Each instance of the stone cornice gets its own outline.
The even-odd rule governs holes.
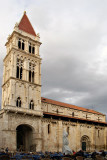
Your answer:
[[[6,42],[5,47],[7,45],[12,38],[14,34],[17,34],[22,37],[26,39],[26,38],[29,39],[29,40],[35,42],[33,43],[38,43],[40,46],[42,43],[29,37],[29,36],[22,35],[21,33],[14,31],[13,31],[8,40],[8,42]]]
[[[15,80],[23,83],[23,82],[28,84],[30,85],[37,86],[35,87],[40,86],[41,88],[41,85],[39,84],[28,82],[29,81],[19,79],[14,77],[10,77],[2,86],[2,87],[9,82],[10,79],[14,79]]]
[[[27,51],[20,50],[16,48],[15,49],[14,45],[8,53],[3,60],[3,63],[7,57],[11,54],[12,50],[15,51],[13,50],[20,52],[22,53],[20,54],[24,54],[23,55],[28,57],[31,58],[31,57],[41,61],[43,59],[37,56],[26,52]]]
[[[10,113],[8,112],[13,113],[26,115],[36,116],[43,117],[43,113],[42,110],[32,110],[25,108],[21,108],[14,106],[6,105],[6,107],[5,105],[3,109],[5,113]]]

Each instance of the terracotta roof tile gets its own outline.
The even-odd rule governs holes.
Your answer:
[[[65,107],[74,109],[83,111],[92,113],[100,115],[105,115],[101,113],[93,110],[81,107],[76,106],[74,105],[61,102],[49,99],[42,97],[41,96],[41,100],[42,102],[51,104]]]
[[[24,14],[18,26],[20,30],[24,30],[23,31],[28,33],[34,36],[36,36],[36,34],[28,18],[26,14],[26,12],[24,12]]]

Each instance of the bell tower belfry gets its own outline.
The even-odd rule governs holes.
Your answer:
[[[39,48],[41,44],[39,34],[36,34],[26,14],[26,12],[24,12],[24,14],[20,22],[15,25],[13,33],[8,37],[6,45],[7,50],[7,54],[5,58],[4,59],[4,70],[3,75],[2,96],[2,109],[6,107],[10,108],[15,107],[24,109],[37,110],[41,111],[41,59],[39,53]]]
[[[4,148],[8,147],[10,151],[15,151],[20,149],[20,148],[24,151],[41,151],[42,147],[42,143],[41,120],[43,116],[43,112],[41,108],[41,60],[39,50],[41,44],[39,34],[36,34],[25,12],[24,13],[19,23],[16,24],[12,33],[8,38],[6,43],[7,53],[4,59],[3,83],[2,86],[2,107],[0,111],[0,116],[1,120],[0,127],[1,128],[0,133],[0,148]]]

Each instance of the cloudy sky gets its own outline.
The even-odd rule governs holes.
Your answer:
[[[20,21],[25,9],[27,11],[27,15],[29,18],[36,32],[40,34],[42,44],[40,50],[40,54],[42,58],[42,96],[56,100],[84,107],[93,109],[101,112],[107,114],[107,0],[43,0],[3,0],[0,4],[0,71],[0,85],[2,84],[3,64],[3,59],[6,54],[5,43],[8,35],[12,33],[15,23]],[[0,88],[0,99],[2,94]]]

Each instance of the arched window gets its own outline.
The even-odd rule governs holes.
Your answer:
[[[29,53],[35,54],[35,46],[33,44],[29,43]]]
[[[29,53],[31,53],[31,43],[29,43]]]
[[[18,48],[21,49],[21,39],[19,39],[18,42]]]
[[[35,66],[36,65],[29,63],[29,82],[30,82],[34,83],[34,79],[35,73],[34,74]]]
[[[22,50],[24,50],[25,44],[24,45],[24,40],[22,40]]]
[[[18,97],[16,102],[16,106],[19,107],[21,107],[21,101],[20,97]]]
[[[33,45],[32,50],[32,54],[35,54],[35,47]]]
[[[16,72],[16,78],[22,79],[23,67],[23,61],[19,59],[17,59],[17,63]]]
[[[34,103],[32,99],[30,102],[29,109],[35,110],[34,109]]]
[[[25,41],[20,38],[19,37],[18,44],[18,48],[24,50],[25,48]]]

